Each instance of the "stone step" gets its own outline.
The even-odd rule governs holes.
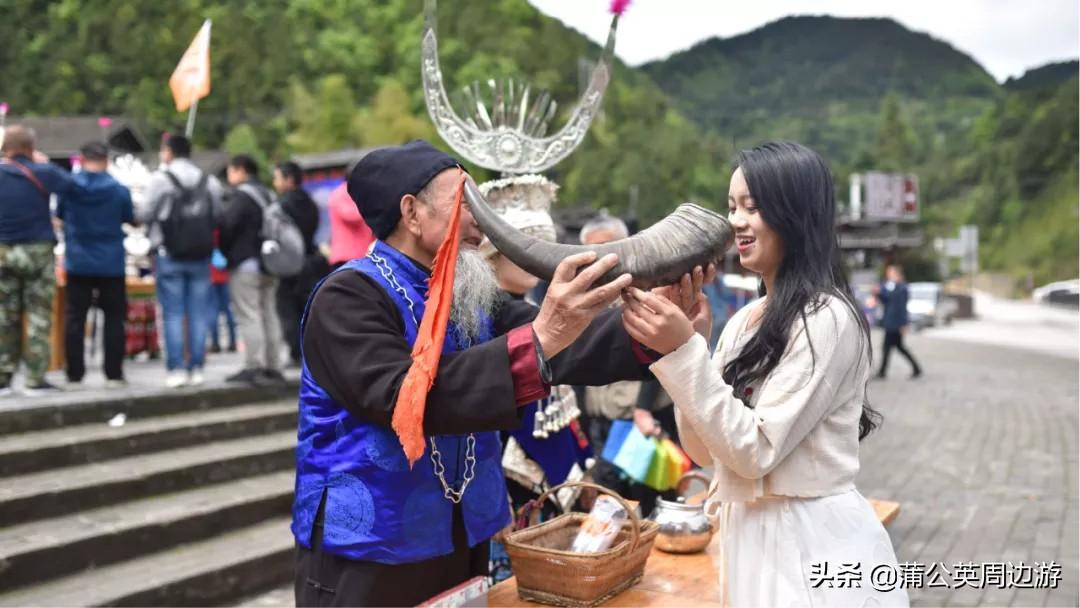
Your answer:
[[[289,530],[290,517],[278,517],[209,539],[184,545],[131,560],[79,573],[45,583],[0,594],[0,606],[196,606],[219,605],[235,601],[261,590],[279,586],[291,578],[293,565],[293,538]]]
[[[155,416],[174,414],[188,411],[276,400],[296,397],[298,383],[294,380],[280,387],[267,386],[263,387],[235,384],[170,389],[154,387],[128,388],[102,394],[93,394],[84,398],[77,392],[64,392],[34,398],[32,402],[16,399],[0,400],[0,436],[88,423],[105,423],[119,413],[124,413],[129,421]]]
[[[223,482],[266,473],[291,469],[294,465],[295,429],[252,437],[207,443],[185,448],[145,455],[135,455],[103,462],[8,477],[0,481],[0,522],[9,525],[72,513],[83,510],[169,492],[179,491],[202,485]]]
[[[101,422],[24,433],[3,438],[0,442],[0,476],[22,474],[48,469],[98,462],[130,455],[189,446],[194,444],[296,428],[297,402],[293,399],[226,408],[200,409],[186,413],[129,420],[122,426],[113,427]]]
[[[0,592],[91,568],[95,568],[215,535],[290,513],[294,482],[293,471],[283,471],[170,494],[142,499],[0,529]]]
[[[247,597],[233,605],[239,608],[295,608],[295,595],[294,586],[291,582],[268,591],[264,591],[252,596]]]

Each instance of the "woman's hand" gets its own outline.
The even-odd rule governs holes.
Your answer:
[[[665,355],[675,350],[687,342],[695,333],[695,326],[679,306],[662,296],[632,287],[624,294],[623,322],[628,334],[634,339],[655,351]]]
[[[679,306],[688,317],[693,318],[696,304],[705,284],[712,282],[716,275],[715,265],[711,263],[704,268],[700,266],[695,267],[691,273],[684,274],[678,283],[654,288],[651,292],[666,298]]]
[[[711,338],[712,324],[712,313],[707,296],[703,293],[699,293],[695,305],[690,311],[688,315],[690,317],[693,328],[699,334],[708,342]]]
[[[633,418],[634,423],[639,432],[647,437],[652,436],[659,436],[663,430],[649,410],[638,407],[634,409]]]

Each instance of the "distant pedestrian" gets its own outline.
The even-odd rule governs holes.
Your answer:
[[[122,225],[134,223],[131,192],[108,173],[108,148],[104,142],[92,142],[81,147],[82,171],[74,175],[78,189],[59,197],[56,215],[62,220],[65,239],[66,296],[65,319],[65,352],[68,383],[81,384],[85,372],[84,351],[87,314],[96,295],[97,307],[104,312],[104,370],[107,388],[126,385],[122,368],[125,351],[125,322],[127,314],[124,237]]]
[[[54,253],[55,237],[50,211],[50,194],[68,194],[75,186],[71,175],[50,164],[47,157],[36,151],[34,131],[18,124],[6,127],[2,150],[4,158],[0,165],[0,397],[12,394],[11,383],[20,359],[25,363],[25,392],[30,395],[59,390],[45,379],[50,357],[51,314],[56,282]],[[25,314],[27,329],[24,343],[23,318]]]
[[[918,378],[922,373],[921,368],[913,356],[905,346],[903,340],[910,323],[907,307],[909,296],[908,286],[904,278],[902,267],[896,263],[886,267],[886,279],[875,292],[884,309],[881,324],[885,332],[881,365],[877,374],[877,378],[885,378],[891,351],[894,347],[907,359],[912,368],[911,378]]]
[[[229,272],[225,270],[226,262],[223,255],[217,249],[214,254],[215,259],[211,264],[210,273],[211,279],[210,302],[207,329],[209,341],[209,353],[222,353],[220,337],[220,319],[224,314],[228,335],[228,342],[225,348],[228,352],[237,352],[237,325],[232,311],[228,286],[229,278]]]
[[[280,370],[281,326],[276,307],[276,294],[278,279],[266,272],[261,263],[263,214],[265,209],[274,203],[274,196],[258,179],[258,168],[254,159],[246,155],[237,155],[230,160],[227,170],[227,179],[231,187],[229,198],[220,227],[220,244],[227,261],[230,278],[229,286],[231,301],[244,347],[244,367],[226,380],[251,384],[284,383],[284,378]]]
[[[301,168],[295,162],[287,161],[277,164],[274,170],[273,185],[281,197],[282,208],[300,230],[304,243],[304,266],[299,275],[279,279],[277,294],[277,309],[282,325],[283,337],[289,348],[290,366],[299,367],[301,358],[299,335],[300,318],[311,292],[319,280],[329,272],[329,266],[316,246],[315,235],[319,225],[319,209],[315,202],[302,186],[303,176]]]
[[[214,245],[213,231],[222,213],[222,186],[214,176],[206,174],[190,160],[192,142],[183,136],[169,135],[160,148],[161,168],[151,179],[147,194],[148,206],[139,213],[139,219],[150,227],[150,237],[156,257],[156,293],[164,315],[167,376],[165,385],[171,388],[203,384],[210,279],[210,263]]]
[[[357,205],[350,196],[344,183],[331,192],[328,203],[330,224],[330,249],[329,262],[331,267],[335,269],[347,262],[365,256],[376,238],[358,210]]]

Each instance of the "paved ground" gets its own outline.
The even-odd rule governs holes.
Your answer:
[[[180,389],[166,389],[164,385],[166,374],[164,359],[149,360],[145,358],[125,361],[123,370],[129,386],[115,389],[105,389],[105,379],[102,371],[99,351],[97,358],[87,360],[87,373],[80,385],[67,385],[63,370],[49,372],[46,379],[65,390],[57,393],[29,396],[21,393],[22,381],[21,374],[17,374],[13,386],[17,389],[14,396],[0,398],[0,409],[16,409],[49,405],[63,405],[82,401],[121,397],[142,397],[162,392],[179,391],[191,392],[196,389],[188,387]],[[238,353],[208,354],[204,369],[205,383],[204,388],[222,387],[226,385],[225,378],[242,368],[242,355]],[[286,370],[285,375],[291,377],[298,377],[296,370]]]
[[[950,327],[932,329],[929,335],[960,341],[1004,346],[1076,359],[1080,350],[1080,315],[1076,309],[1053,307],[1026,301],[1005,300],[980,292],[975,293],[975,309],[979,320],[953,323]]]
[[[912,605],[1071,606],[1078,605],[1078,506],[1077,483],[1078,379],[1075,314],[1071,331],[1065,322],[1054,334],[1038,317],[1036,308],[1018,316],[992,315],[979,321],[957,322],[952,328],[926,331],[910,338],[908,343],[927,371],[921,380],[909,380],[906,360],[893,358],[889,379],[872,382],[870,398],[886,419],[883,428],[864,442],[859,486],[863,495],[900,501],[903,511],[889,529],[900,562],[943,563],[951,574],[957,562],[984,563],[1054,561],[1062,565],[1061,582],[1056,590],[944,588],[911,590]],[[1047,336],[1043,343],[1034,342],[1024,328]],[[956,587],[954,574],[943,579]],[[874,334],[875,347],[880,346],[881,334]]]

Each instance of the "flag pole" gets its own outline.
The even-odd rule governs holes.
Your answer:
[[[197,112],[198,102],[198,98],[196,98],[190,107],[185,132],[185,136],[190,139],[192,137],[195,120]]]

